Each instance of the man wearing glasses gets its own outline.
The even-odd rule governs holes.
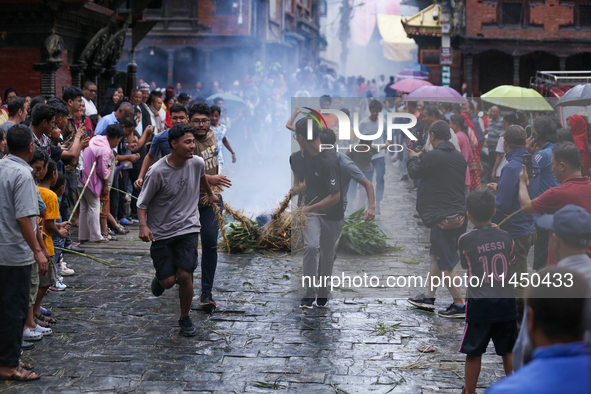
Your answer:
[[[219,175],[218,153],[220,148],[216,144],[215,134],[210,127],[210,121],[211,109],[206,103],[200,102],[189,106],[189,117],[190,125],[195,129],[195,154],[199,156],[204,160],[206,177],[219,199],[218,204],[221,211],[224,202],[219,194],[225,187],[230,187],[232,182],[223,175]],[[202,261],[202,286],[200,298],[200,304],[206,312],[211,313],[216,307],[212,294],[213,285],[217,263],[217,241],[219,228],[217,219],[213,209],[203,191],[199,197],[199,212],[201,225]]]
[[[205,165],[205,177],[214,190],[219,199],[218,204],[222,210],[223,203],[219,192],[225,187],[231,187],[231,181],[223,175],[219,175],[218,150],[214,133],[210,126],[211,109],[206,103],[200,102],[190,106],[187,119],[185,106],[179,103],[172,105],[170,109],[171,119],[173,125],[187,122],[195,131],[195,154],[203,158]],[[206,312],[210,313],[217,307],[212,297],[212,291],[217,263],[217,255],[218,221],[211,205],[209,205],[208,198],[202,193],[199,197],[199,213],[201,228],[200,232],[202,247],[202,288],[200,298],[200,304]],[[137,189],[142,187],[144,177],[156,156],[160,153],[164,156],[171,152],[171,148],[168,142],[168,129],[156,136],[152,143],[152,149],[145,159],[139,176],[134,185]],[[158,142],[162,138],[162,143]]]
[[[83,91],[84,96],[82,98],[85,104],[85,115],[90,117],[98,114],[96,106],[93,101],[96,98],[97,88],[96,84],[91,81],[87,81],[84,86]]]

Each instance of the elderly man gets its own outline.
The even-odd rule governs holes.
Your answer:
[[[431,241],[430,254],[431,261],[429,277],[434,278],[440,278],[447,286],[453,298],[453,303],[445,310],[439,311],[439,316],[449,318],[465,318],[465,304],[462,297],[460,288],[453,285],[453,280],[457,275],[455,267],[460,260],[457,250],[458,237],[466,231],[467,223],[465,216],[465,178],[467,163],[463,155],[457,151],[451,141],[451,131],[448,122],[439,120],[432,123],[428,130],[430,143],[435,149],[425,153],[418,153],[411,149],[406,148],[409,156],[408,167],[409,176],[413,179],[421,179],[417,192],[417,210],[424,223],[431,228],[430,243]],[[433,311],[437,287],[432,280],[428,291],[408,300],[413,305],[418,308]]]

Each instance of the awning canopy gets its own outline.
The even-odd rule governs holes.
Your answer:
[[[410,36],[415,35],[436,36],[441,36],[441,24],[440,17],[437,21],[433,19],[433,15],[435,4],[433,4],[410,17],[406,17],[401,20],[407,35]]]
[[[417,46],[414,40],[408,37],[401,22],[402,21],[402,17],[398,15],[389,15],[377,14],[377,20],[378,28],[384,42],[384,58],[395,61],[410,61],[414,59],[411,51],[417,48]]]

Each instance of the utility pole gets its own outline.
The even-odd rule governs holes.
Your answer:
[[[451,32],[452,28],[451,24],[452,16],[452,10],[450,0],[441,0],[440,11],[440,15],[442,30],[442,38],[440,62],[441,66],[441,79],[442,77],[441,86],[451,86],[451,65],[453,61],[451,45]]]
[[[341,52],[341,74],[346,75],[346,66],[348,54],[348,41],[350,37],[350,22],[352,15],[352,8],[349,0],[343,0],[342,3],[341,10],[340,8],[341,15],[339,27],[339,38],[341,42],[342,49]]]

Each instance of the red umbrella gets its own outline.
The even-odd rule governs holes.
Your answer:
[[[433,84],[428,81],[415,79],[404,79],[390,85],[390,89],[393,89],[402,92],[409,93],[413,91],[422,86],[432,86]]]

